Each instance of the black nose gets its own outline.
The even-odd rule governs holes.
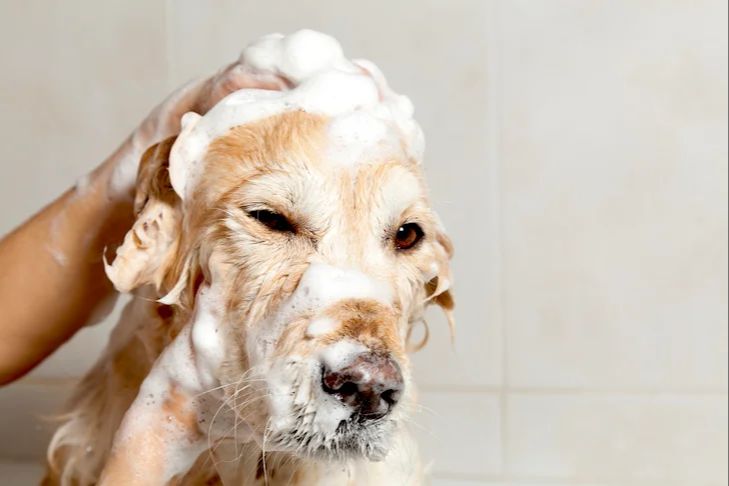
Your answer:
[[[353,408],[355,416],[360,420],[373,420],[384,417],[399,400],[403,389],[403,378],[399,367],[395,361],[388,357],[372,353],[366,353],[359,355],[350,365],[338,370],[331,370],[324,366],[322,374],[322,387],[325,392],[335,397],[343,403]]]

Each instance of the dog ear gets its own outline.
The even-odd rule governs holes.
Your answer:
[[[143,285],[152,284],[159,290],[171,264],[179,242],[181,219],[181,202],[170,182],[168,167],[169,154],[176,137],[171,137],[151,147],[143,154],[138,171],[136,192],[134,208],[136,219],[132,227],[127,233],[121,246],[117,248],[114,263],[108,264],[105,260],[106,274],[119,292],[129,292]]]
[[[452,280],[450,266],[450,261],[453,255],[454,249],[451,241],[442,228],[439,228],[435,236],[436,268],[436,276],[426,283],[426,287],[427,304],[437,304],[444,313],[447,319],[452,340],[455,336],[455,323],[453,311],[455,305],[451,290]]]

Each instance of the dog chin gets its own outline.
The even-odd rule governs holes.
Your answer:
[[[316,459],[325,461],[344,462],[342,461],[365,459],[371,461],[382,461],[388,453],[391,437],[395,428],[395,422],[390,419],[384,419],[380,422],[364,424],[355,420],[342,421],[333,433],[325,434],[295,428],[278,434],[268,440],[271,448],[279,451],[292,453],[303,459]]]

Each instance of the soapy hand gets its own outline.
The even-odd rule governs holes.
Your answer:
[[[239,60],[224,67],[211,77],[190,82],[179,88],[154,109],[104,165],[109,168],[107,180],[109,193],[112,199],[127,199],[132,197],[139,161],[144,151],[150,146],[178,133],[180,129],[180,121],[183,114],[190,111],[203,114],[228,94],[241,89],[283,90],[288,87],[287,81],[277,75],[256,73],[245,67]]]

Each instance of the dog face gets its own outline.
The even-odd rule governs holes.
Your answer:
[[[178,289],[179,319],[188,319],[198,305],[198,289],[204,286],[214,294],[223,362],[215,372],[226,402],[236,413],[239,421],[254,429],[267,450],[287,450],[304,456],[381,458],[387,453],[388,439],[406,414],[412,391],[406,343],[413,325],[420,321],[426,304],[435,303],[450,311],[453,305],[448,292],[450,244],[429,204],[418,164],[401,154],[362,155],[343,164],[332,147],[330,119],[295,110],[232,129],[212,142],[205,155],[205,168],[190,198],[180,203],[165,180],[165,146],[152,151],[140,172],[139,216],[134,239],[145,242],[140,249],[119,252],[120,270],[115,276],[117,287],[154,283],[162,290]]]

